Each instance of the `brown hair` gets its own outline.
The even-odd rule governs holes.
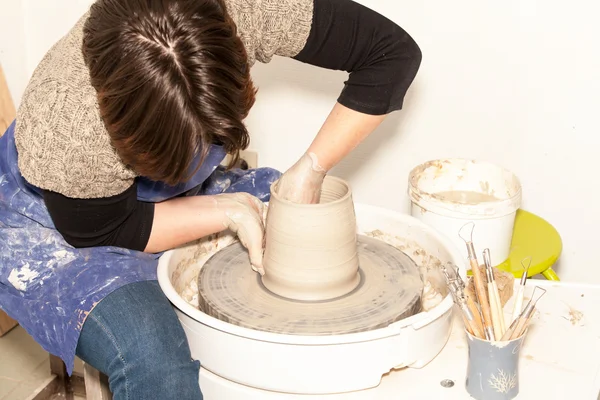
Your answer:
[[[249,142],[248,132],[243,122],[254,102],[256,91],[251,80],[246,51],[237,34],[235,24],[228,15],[222,0],[98,0],[91,6],[90,15],[84,26],[83,55],[90,72],[91,83],[97,92],[100,111],[113,145],[123,162],[135,170],[138,174],[173,185],[186,180],[196,171],[190,167],[194,157],[199,151],[202,163],[211,144],[220,144],[231,156],[231,166],[239,159],[239,151],[246,148]]]

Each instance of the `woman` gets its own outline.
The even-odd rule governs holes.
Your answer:
[[[262,274],[263,202],[268,200],[270,184],[280,177],[277,194],[299,203],[316,203],[325,174],[381,123],[386,115],[399,109],[422,60],[418,46],[404,30],[374,11],[348,0],[98,0],[68,33],[50,49],[33,74],[21,102],[16,119],[0,141],[0,305],[48,351],[63,358],[71,374],[75,354],[107,375],[115,399],[201,399],[198,381],[199,361],[192,360],[186,338],[175,314],[156,282],[156,264],[161,252],[225,229],[233,230],[247,249],[253,268]],[[305,154],[283,174],[265,168],[248,171],[219,167],[227,152],[236,160],[250,139],[243,121],[254,102],[255,92],[249,70],[256,60],[267,64],[275,54],[317,66],[351,72],[333,109]]]

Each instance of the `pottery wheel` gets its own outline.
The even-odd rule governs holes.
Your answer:
[[[358,235],[358,249],[360,282],[356,289],[344,296],[329,300],[312,302],[291,300],[274,294],[264,287],[259,274],[251,269],[247,251],[237,242],[217,252],[201,268],[198,279],[199,297],[199,308],[207,314],[229,323],[256,330],[293,335],[330,335],[360,332],[381,328],[420,312],[423,284],[417,266],[410,257],[394,247],[376,239]]]

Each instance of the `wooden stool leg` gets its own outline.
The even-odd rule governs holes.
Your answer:
[[[88,364],[84,362],[84,374],[86,397],[87,400],[112,400],[112,395],[110,391],[107,377],[94,368]]]
[[[1,310],[0,311],[0,337],[4,336],[7,333],[19,324],[14,320]],[[2,133],[0,133],[1,137]]]
[[[66,366],[62,360],[62,359],[54,355],[50,355],[50,365],[51,373],[55,375],[56,377],[62,392],[67,400],[73,400],[74,398],[73,388],[72,387],[70,378],[67,372]]]

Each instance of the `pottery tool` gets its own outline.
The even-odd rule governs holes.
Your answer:
[[[530,266],[531,262],[531,257],[527,257],[521,261],[521,263],[524,269],[519,286],[515,299],[514,305],[511,318],[511,323],[517,319],[522,310],[523,299],[526,281],[528,276],[528,270]],[[527,266],[524,265],[527,260]]]
[[[479,309],[472,298],[465,293],[466,288],[466,284],[462,279],[459,273],[459,269],[456,265],[449,263],[452,267],[454,281],[457,287],[460,292],[461,297],[465,299],[467,307],[470,311],[470,312],[474,317],[474,322],[481,333],[480,338],[485,338],[484,330],[484,326],[482,320],[481,313]]]
[[[466,295],[465,295],[467,306],[471,313],[474,317],[474,322],[478,329],[481,334],[476,336],[482,339],[486,339],[486,336],[481,314],[479,309],[472,298]]]
[[[539,287],[535,287],[531,298],[518,320],[519,321],[516,327],[509,340],[512,340],[518,337],[518,335],[524,331],[526,327],[526,325],[533,315],[536,305],[542,296],[546,293],[545,289]],[[538,289],[542,292],[536,295],[536,290]]]
[[[525,321],[525,322],[521,328],[517,327],[515,330],[514,338],[518,338],[524,334],[528,327],[531,321],[535,314],[537,309],[534,307],[529,315]]]
[[[532,296],[528,303],[520,314],[517,319],[515,319],[500,340],[503,341],[508,340],[512,340],[520,336],[518,335],[523,333],[535,310],[536,305],[540,298],[546,293],[545,289],[536,286],[533,291]],[[540,292],[538,294],[538,288]]]
[[[463,281],[458,272],[458,267],[451,263],[451,270],[453,273],[450,277],[451,282],[449,286],[452,291],[453,286],[457,287],[454,290],[459,292],[459,298],[464,298],[469,314],[473,316],[473,321],[472,321],[476,328],[476,332],[478,332],[481,334],[473,333],[473,334],[481,339],[485,339],[486,337],[480,311],[475,302],[471,296],[467,295],[465,282]]]
[[[495,338],[501,338],[505,330],[504,316],[497,285],[495,279],[493,272],[493,268],[491,264],[490,251],[486,248],[483,252],[483,258],[487,277],[488,287],[488,295],[492,316]]]
[[[484,339],[485,337],[480,315],[478,310],[471,299],[464,294],[465,285],[458,272],[458,267],[451,263],[448,263],[448,267],[444,266],[441,267],[442,272],[446,279],[450,291],[455,303],[459,308],[461,310],[465,326],[469,333],[479,338]],[[471,305],[468,303],[470,299]]]
[[[465,243],[467,247],[469,261],[473,276],[476,296],[480,306],[483,317],[485,331],[487,340],[494,340],[493,323],[490,307],[487,297],[486,291],[479,267],[472,238],[472,234],[474,229],[474,223],[471,222],[464,225],[459,231],[459,236]],[[470,230],[467,235],[468,225],[471,225]]]

